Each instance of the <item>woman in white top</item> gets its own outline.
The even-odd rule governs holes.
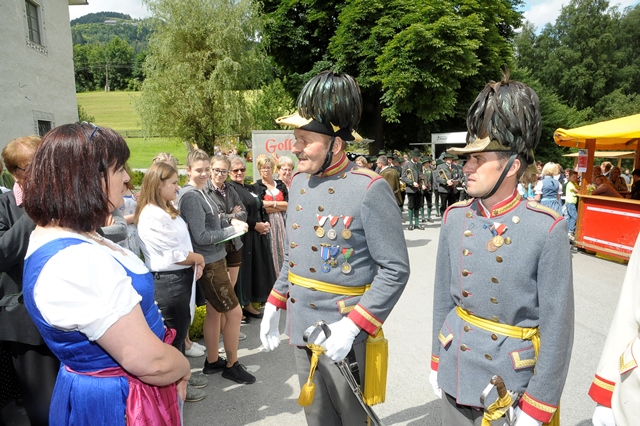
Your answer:
[[[179,187],[177,172],[173,167],[165,163],[155,163],[148,169],[143,181],[134,220],[138,230],[139,243],[145,259],[145,263],[154,276],[155,288],[155,297],[163,314],[167,327],[175,329],[177,333],[173,345],[184,353],[184,341],[190,325],[190,302],[194,272],[198,280],[204,268],[204,259],[202,255],[194,253],[187,226],[174,205]]]
[[[179,187],[177,170],[165,163],[156,163],[149,168],[143,180],[134,219],[138,232],[138,244],[144,256],[146,266],[154,275],[155,299],[162,312],[165,324],[169,328],[176,330],[176,336],[172,345],[185,354],[185,341],[191,322],[190,302],[194,278],[199,279],[204,268],[204,259],[202,255],[194,253],[187,226],[174,205]],[[195,388],[207,386],[207,380],[201,376],[191,376],[187,390],[186,402],[199,401],[205,397],[204,393]]]
[[[187,382],[191,375],[189,361],[170,344],[174,333],[166,329],[154,301],[152,276],[138,257],[96,233],[110,212],[123,204],[124,184],[130,179],[123,167],[130,153],[124,139],[114,131],[97,127],[89,123],[61,125],[46,134],[28,169],[24,190],[24,209],[37,225],[32,234],[24,268],[23,293],[28,311],[48,345],[64,366],[60,368],[50,408],[50,425],[102,423],[111,425],[148,424],[145,419],[151,419],[157,424],[181,424],[177,390],[184,400]]]

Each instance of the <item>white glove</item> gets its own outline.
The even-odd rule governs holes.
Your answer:
[[[279,329],[280,315],[280,310],[274,305],[270,303],[266,303],[264,308],[263,317],[260,326],[260,339],[266,351],[271,351],[278,347],[280,342],[280,333]]]
[[[314,344],[321,344],[326,351],[325,353],[332,361],[337,362],[342,361],[348,354],[352,347],[354,339],[359,334],[360,329],[353,321],[346,317],[344,317],[339,321],[328,325],[331,331],[331,336],[327,339],[324,333],[320,333]]]
[[[603,405],[599,404],[595,407],[592,418],[592,422],[594,426],[614,426],[616,425],[612,409]]]
[[[518,406],[515,410],[516,422],[514,426],[541,426],[542,422],[535,419],[523,411]]]
[[[432,370],[430,373],[429,378],[429,382],[431,385],[434,392],[437,397],[442,398],[442,392],[439,386],[438,387],[437,376],[437,371]]]

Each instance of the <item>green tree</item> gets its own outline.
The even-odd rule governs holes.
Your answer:
[[[275,62],[281,69],[286,87],[295,95],[310,75],[327,68],[351,73],[361,85],[365,109],[360,127],[361,132],[377,141],[369,146],[370,152],[377,152],[383,145],[407,148],[407,143],[424,139],[429,132],[441,127],[451,128],[451,121],[463,126],[466,111],[476,94],[488,80],[498,78],[500,66],[511,63],[512,51],[509,42],[520,22],[521,14],[515,10],[521,1],[454,1],[394,0],[385,3],[378,0],[327,1],[299,0],[266,0],[264,4],[265,18],[265,42]],[[291,61],[291,52],[295,52],[296,60]]]
[[[109,76],[108,79],[110,90],[123,90],[127,88],[132,75],[134,64],[134,49],[125,41],[116,36],[105,46],[104,54],[105,56],[105,67],[108,67]]]
[[[256,40],[259,29],[259,20],[252,0],[146,0],[147,6],[159,22],[151,39],[144,69],[146,77],[142,85],[142,95],[137,106],[142,118],[143,127],[147,134],[180,137],[186,142],[193,143],[212,153],[216,137],[235,134],[248,135],[250,130],[250,119],[244,90],[257,86],[267,61]]]
[[[276,79],[269,84],[264,85],[258,93],[255,101],[251,106],[251,115],[253,119],[253,124],[252,128],[258,130],[276,130],[281,128],[275,122],[275,118],[292,113],[295,109],[294,100],[286,91],[280,79]]]

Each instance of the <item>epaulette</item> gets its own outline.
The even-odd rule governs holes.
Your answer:
[[[554,210],[546,206],[542,205],[537,202],[533,201],[530,201],[526,203],[528,209],[530,210],[539,212],[547,214],[552,217],[555,221],[563,217],[560,215]]]
[[[449,206],[446,210],[443,216],[442,221],[443,225],[446,221],[448,213],[451,209],[464,207],[468,207],[475,200],[472,198],[469,199],[457,202]]]
[[[355,167],[351,169],[351,173],[367,176],[374,180],[381,178],[382,178],[379,174],[374,171],[373,170],[361,167]]]

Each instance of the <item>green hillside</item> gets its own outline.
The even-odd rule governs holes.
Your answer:
[[[135,169],[142,168],[148,168],[154,156],[160,152],[170,152],[178,159],[181,169],[186,163],[187,149],[179,139],[162,137],[142,139],[140,116],[134,111],[134,102],[140,96],[140,92],[89,92],[77,93],[78,104],[85,110],[88,115],[93,116],[96,125],[114,129],[124,136],[131,150],[130,166]]]

